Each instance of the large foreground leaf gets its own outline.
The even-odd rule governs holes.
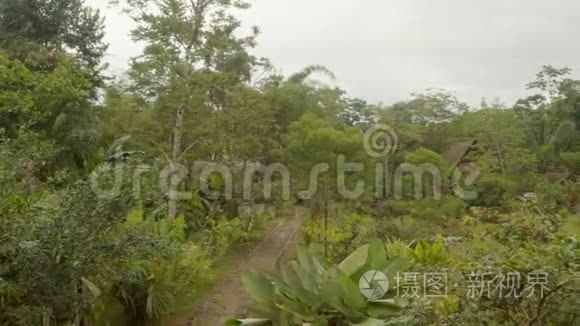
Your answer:
[[[226,321],[225,321],[224,325],[227,326],[236,326],[253,325],[251,326],[266,325],[271,324],[271,322],[267,319],[231,319]]]
[[[274,298],[274,288],[271,281],[267,279],[264,275],[256,272],[247,272],[242,275],[242,281],[246,288],[248,292],[256,301],[264,303],[272,302]]]
[[[349,276],[352,276],[364,266],[366,262],[368,257],[369,245],[364,245],[356,250],[341,262],[338,267],[342,272]]]

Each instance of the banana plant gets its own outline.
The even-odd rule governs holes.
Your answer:
[[[385,290],[371,300],[364,296],[359,285],[363,276],[370,271],[384,273],[390,285],[395,284],[395,277],[405,262],[400,259],[387,260],[384,245],[381,241],[375,241],[358,249],[336,266],[331,266],[325,261],[322,247],[316,244],[308,246],[301,240],[297,247],[297,259],[292,261],[278,272],[247,272],[241,278],[248,292],[258,305],[256,311],[262,319],[248,320],[228,320],[225,325],[256,325],[260,324],[287,325],[309,325],[313,326],[334,325],[356,325],[373,326],[384,325],[384,321],[397,315],[408,303],[395,297],[396,289],[384,289],[385,282],[381,288]],[[370,281],[369,287],[378,287],[376,281]]]

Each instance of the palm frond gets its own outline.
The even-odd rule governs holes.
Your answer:
[[[337,79],[334,74],[334,73],[327,68],[323,66],[319,65],[312,65],[305,68],[299,72],[292,75],[288,78],[288,82],[295,83],[302,83],[314,73],[320,73],[325,75],[333,80]]]

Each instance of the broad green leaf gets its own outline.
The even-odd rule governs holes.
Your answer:
[[[235,326],[254,325],[266,325],[271,323],[270,320],[266,319],[232,319],[225,321],[224,325],[227,326]]]
[[[407,263],[407,259],[403,258],[393,258],[395,259],[390,259],[387,263],[387,265],[382,271],[388,278],[391,283],[392,284],[396,284],[394,283],[395,277],[396,277],[398,272],[401,272],[403,268],[406,264]]]
[[[387,324],[382,320],[370,318],[360,323],[354,324],[352,325],[355,326],[383,326]]]
[[[295,266],[296,273],[300,279],[302,284],[304,288],[312,292],[317,293],[317,280],[320,279],[320,272],[321,274],[320,264],[315,261],[309,252],[304,243],[300,243],[297,247],[298,264]]]
[[[353,275],[362,268],[367,260],[369,248],[369,245],[364,245],[356,250],[341,262],[338,267],[342,272],[349,276]]]
[[[350,278],[346,276],[342,276],[339,280],[341,286],[343,291],[344,297],[344,301],[348,306],[358,310],[359,309],[363,309],[366,305],[366,301],[362,295],[358,286],[358,285],[353,282]]]
[[[370,244],[368,249],[368,253],[366,265],[369,269],[380,270],[387,266],[387,261],[385,247],[383,242],[379,240],[373,240]]]
[[[261,274],[256,272],[245,272],[242,276],[242,281],[249,293],[256,301],[264,303],[272,302],[274,299],[275,291],[271,281]]]
[[[81,280],[94,297],[98,297],[101,296],[102,293],[100,289],[94,284],[85,278],[83,277],[82,276]]]
[[[287,268],[282,271],[282,275],[287,287],[294,291],[298,297],[305,302],[317,302],[317,296],[311,291],[314,289],[304,287],[302,283],[299,275],[300,271],[300,266],[296,262],[292,262]]]
[[[405,304],[404,302],[397,299],[388,299],[384,300],[379,300],[368,303],[366,311],[369,316],[376,318],[383,318],[397,314],[404,308]]]
[[[291,300],[283,297],[281,299],[281,303],[275,305],[280,309],[286,311],[304,320],[311,320],[315,319],[319,304],[308,304]]]

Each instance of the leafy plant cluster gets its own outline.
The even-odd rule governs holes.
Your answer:
[[[259,324],[290,325],[419,325],[461,324],[466,325],[530,325],[545,324],[574,325],[579,317],[575,306],[580,294],[577,289],[578,255],[580,251],[577,236],[561,229],[545,228],[546,237],[539,239],[531,235],[508,233],[506,229],[530,229],[543,217],[536,212],[526,214],[519,212],[510,215],[499,224],[486,222],[467,215],[460,224],[462,229],[472,235],[450,244],[440,235],[434,239],[407,242],[394,238],[385,243],[375,241],[358,249],[342,261],[324,257],[321,245],[312,244],[310,251],[303,245],[299,246],[297,260],[281,268],[280,272],[249,272],[244,277],[244,284],[257,303],[253,316],[261,318],[244,320],[229,320],[230,325]],[[385,270],[391,285],[390,292],[379,302],[399,305],[387,315],[363,314],[372,302],[360,300],[362,293],[357,284],[363,272],[375,269],[371,263],[373,259],[389,262],[389,268]],[[401,295],[397,288],[405,286],[394,278],[407,272],[420,273],[444,273],[447,278],[444,296],[433,297]],[[487,275],[489,281],[509,274],[518,274],[518,282],[512,290],[518,295],[506,295],[506,289],[497,286],[473,283],[472,275]],[[542,288],[527,276],[531,273],[545,273],[547,279]],[[342,291],[328,292],[326,287],[337,283],[343,285]],[[419,281],[416,292],[421,294],[425,283]],[[363,309],[362,316],[352,312]],[[314,271],[303,266],[314,266]]]
[[[532,94],[512,105],[485,102],[472,108],[449,92],[433,89],[391,105],[375,105],[348,95],[344,90],[312,80],[319,75],[333,79],[333,73],[323,66],[313,64],[290,76],[280,75],[268,60],[252,55],[260,29],[256,27],[243,36],[236,13],[249,7],[249,2],[224,0],[113,0],[136,24],[130,37],[144,44],[144,53],[130,61],[130,69],[117,80],[105,77],[103,58],[106,48],[102,15],[81,0],[1,0],[0,9],[0,325],[27,325],[154,324],[188,307],[209,281],[216,265],[233,246],[260,239],[272,216],[267,207],[302,205],[310,211],[302,231],[311,248],[300,245],[297,260],[278,273],[250,273],[243,278],[263,308],[261,316],[278,323],[353,324],[546,324],[573,325],[578,320],[572,276],[577,270],[578,205],[580,193],[576,179],[579,173],[580,81],[571,78],[569,69],[544,66],[528,89]],[[417,300],[368,303],[357,290],[361,272],[370,267],[388,274],[411,269],[449,271],[462,288],[460,275],[474,269],[527,273],[544,268],[552,277],[550,297],[513,300],[466,300],[462,292],[452,291],[447,300]],[[363,146],[364,133],[378,122],[396,130],[398,141],[387,158],[370,157]],[[284,165],[292,175],[289,194],[278,172],[272,177],[272,196],[260,193],[267,181],[259,171],[249,178],[251,192],[244,197],[240,170],[255,163]],[[441,177],[402,175],[399,194],[392,178],[376,180],[377,163],[392,174],[402,164],[428,164],[436,167]],[[232,195],[226,194],[229,178],[217,172],[200,182],[197,162],[220,163],[232,169]],[[319,175],[317,191],[306,197],[301,196],[311,183],[311,170],[320,163],[327,163],[327,171]],[[364,171],[349,171],[339,178],[341,159],[364,164]],[[465,183],[465,164],[478,167],[480,177]],[[470,201],[457,197],[456,184],[479,195]],[[356,199],[347,200],[343,190],[361,190]],[[469,147],[447,155],[458,142]],[[388,244],[364,246],[375,237]],[[124,171],[117,189],[117,170]]]
[[[320,246],[312,245],[307,248],[305,244],[299,245],[297,251],[297,261],[293,261],[279,273],[265,273],[249,272],[243,275],[243,281],[252,297],[260,304],[258,310],[262,317],[261,323],[269,321],[277,325],[298,325],[306,323],[313,325],[341,325],[347,322],[353,325],[381,325],[381,321],[401,311],[406,305],[406,301],[394,297],[393,292],[379,301],[370,301],[361,294],[358,284],[363,274],[370,270],[380,271],[393,283],[396,273],[405,262],[400,259],[387,260],[383,244],[379,241],[360,248],[338,264],[333,266],[326,263]],[[241,324],[245,322],[232,320],[226,323]]]
[[[78,320],[141,324],[164,318],[185,308],[199,294],[195,291],[212,280],[211,268],[225,253],[227,249],[249,235],[240,228],[240,219],[221,219],[194,240],[188,237],[184,216],[171,220],[145,215],[141,209],[131,209],[127,202],[120,198],[112,200],[94,200],[96,196],[87,184],[80,184],[56,195],[42,196],[31,203],[18,201],[14,196],[7,210],[3,212],[1,225],[3,237],[0,255],[2,263],[0,278],[2,282],[0,320],[4,324],[36,324],[43,320],[49,323],[63,323]],[[50,200],[59,200],[58,204],[51,204]]]

